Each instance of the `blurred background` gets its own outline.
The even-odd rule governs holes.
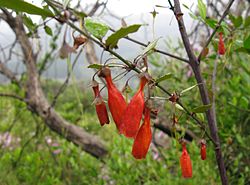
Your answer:
[[[159,112],[157,117],[152,116],[151,120],[153,139],[146,160],[135,160],[131,154],[131,148],[134,141],[119,135],[113,122],[108,125],[101,127],[95,113],[93,92],[89,85],[95,71],[88,67],[93,61],[87,55],[97,57],[97,62],[104,62],[112,56],[97,45],[80,47],[76,53],[71,53],[64,59],[60,58],[60,51],[65,40],[71,47],[73,43],[73,30],[64,24],[59,23],[53,19],[43,19],[39,16],[20,13],[24,21],[25,30],[32,44],[32,48],[35,52],[39,51],[36,63],[43,92],[49,103],[53,102],[61,87],[65,85],[64,89],[57,98],[54,109],[62,118],[92,134],[97,136],[107,149],[107,155],[101,159],[94,157],[53,131],[45,124],[43,118],[32,111],[24,102],[6,97],[0,95],[0,184],[111,184],[144,184],[148,185],[159,184],[166,185],[171,184],[207,184],[212,185],[220,184],[220,180],[214,153],[213,144],[207,140],[207,160],[201,161],[200,156],[199,140],[204,138],[204,134],[196,124],[180,109],[176,108],[167,100],[168,96],[158,89],[154,91],[155,103]],[[226,54],[219,57],[217,53],[218,41],[217,33],[208,48],[208,52],[201,63],[202,73],[208,86],[210,97],[216,96],[217,123],[228,177],[231,184],[245,185],[250,184],[250,146],[248,145],[250,129],[250,43],[249,35],[250,25],[250,5],[248,1],[236,0],[233,5],[228,15],[222,23],[222,28],[226,50]],[[167,1],[159,0],[155,1],[109,0],[105,1],[99,0],[99,6],[91,16],[92,20],[104,23],[114,30],[118,30],[123,25],[143,24],[137,32],[129,35],[129,37],[146,44],[160,38],[157,44],[157,49],[182,57],[187,58],[179,33],[178,25]],[[198,55],[208,37],[212,32],[223,13],[228,2],[223,0],[209,0],[203,1],[206,7],[206,18],[202,17],[197,0],[182,0],[181,6],[187,31],[194,51]],[[0,61],[12,71],[19,83],[14,82],[0,71],[0,93],[14,93],[22,97],[26,95],[26,87],[21,88],[17,83],[23,84],[28,76],[20,44],[16,40],[16,36],[9,25],[0,16]],[[166,74],[171,74],[171,78],[160,83],[170,92],[180,92],[197,84],[190,68],[186,63],[159,53],[155,52],[148,56],[150,74],[156,79]],[[177,140],[184,136],[188,142],[188,150],[193,164],[193,178],[187,180],[181,177],[179,158],[181,154],[181,147]],[[115,51],[128,60],[133,61],[142,51],[144,47],[126,39],[121,39]],[[84,1],[55,1],[89,15],[98,2],[94,0]],[[181,99],[184,104],[191,109],[201,105],[199,89],[195,87],[184,93]],[[125,95],[129,100],[136,92],[138,85],[138,78],[130,82],[131,90]],[[123,88],[127,79],[135,73],[131,73],[115,82],[119,89]],[[213,69],[217,62],[216,92],[212,92]],[[42,8],[47,2],[30,0],[28,2]],[[172,116],[174,112],[178,118],[178,125],[173,125]],[[120,74],[120,68],[111,68],[114,76]],[[205,115],[201,112],[198,117],[206,123]],[[102,92],[105,100],[107,99],[106,88]],[[109,30],[103,41],[113,32]],[[80,26],[79,20],[75,20],[75,25]]]

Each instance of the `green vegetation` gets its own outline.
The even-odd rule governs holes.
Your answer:
[[[109,155],[101,162],[49,130],[36,115],[32,115],[26,108],[25,104],[12,99],[1,98],[0,111],[0,126],[1,138],[4,133],[10,133],[12,143],[6,146],[2,143],[0,166],[0,174],[1,184],[125,184],[219,184],[212,143],[208,143],[208,156],[206,161],[200,160],[198,143],[193,142],[187,146],[193,163],[193,178],[189,180],[181,178],[179,163],[179,157],[181,153],[181,146],[173,139],[168,138],[169,143],[167,147],[161,148],[158,154],[151,148],[145,160],[137,161],[131,155],[132,140],[128,140],[118,134],[113,123],[102,127],[99,124],[92,105],[93,96],[91,90],[71,84],[59,98],[55,109],[66,119],[99,136],[108,146]],[[230,59],[213,61],[219,63],[219,69],[217,81],[219,91],[217,96],[218,124],[223,145],[223,149],[230,180],[234,184],[246,184],[249,178],[249,168],[250,160],[248,155],[250,150],[246,142],[250,139],[248,134],[250,129],[249,124],[250,120],[249,107],[250,96],[249,75],[247,70],[250,66],[247,60],[248,56],[240,56],[247,58],[242,60]],[[161,83],[173,91],[180,91],[195,84],[194,78],[185,76],[189,69],[184,69],[178,64],[164,61],[168,67],[164,68],[155,67],[152,72],[160,76],[167,73],[171,73],[175,76]],[[194,88],[183,94],[182,101],[191,108],[199,105],[197,88]],[[52,99],[61,84],[51,80],[47,80],[42,83],[48,98]],[[195,133],[199,133],[199,128],[189,119],[184,114],[178,122],[181,127],[192,129]],[[165,102],[165,112],[160,112],[171,120],[171,106],[170,102]],[[203,72],[208,74],[207,82],[210,82],[209,72],[211,73],[213,60],[209,59],[206,62],[207,70]],[[16,91],[15,85],[2,85],[0,90]],[[150,60],[154,61],[156,55],[152,56]],[[159,90],[156,95],[163,96]],[[175,72],[182,70],[180,74]],[[77,96],[79,96],[80,102],[78,101]]]

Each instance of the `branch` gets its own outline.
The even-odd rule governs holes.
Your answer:
[[[158,49],[155,49],[154,51],[161,54],[174,58],[183,62],[188,63],[188,60],[186,59],[175,55]],[[98,1],[97,1],[93,8],[88,15],[90,17],[96,12],[99,7],[103,5],[104,6],[106,5],[104,4],[108,2],[102,3],[98,3]],[[127,36],[128,37],[123,37],[126,39],[132,42],[142,46],[147,47],[147,44],[141,42],[137,40],[131,38]],[[56,7],[60,8],[61,10],[63,6],[59,3],[55,3],[54,1],[46,1],[49,5],[55,8]],[[70,8],[68,10],[72,12],[72,14],[74,10]],[[115,32],[115,30],[111,28],[109,29],[114,32]]]
[[[20,88],[21,86],[21,85],[19,81],[17,79],[14,73],[5,66],[5,64],[0,61],[0,73],[7,77],[9,79],[10,79],[11,82],[17,84]]]
[[[4,93],[0,93],[0,97],[7,97],[16,99],[23,102],[28,103],[26,102],[28,101],[23,98],[17,95],[13,94]]]
[[[201,84],[200,86],[199,84],[199,89],[202,101],[204,105],[206,105],[210,104],[210,100],[208,94],[207,88],[205,84],[205,82],[201,74],[201,73],[198,61],[194,54],[193,50],[191,47],[182,16],[184,15],[181,11],[180,4],[179,0],[174,0],[174,13],[177,21],[184,46],[186,50],[186,52],[189,58],[190,64],[195,75],[195,76],[197,83]],[[216,123],[215,116],[214,112],[210,109],[206,112],[206,116],[208,121],[208,125],[210,130],[211,136],[215,142],[214,145],[215,153],[217,162],[219,169],[221,181],[223,185],[228,185],[228,180],[225,167],[221,149],[220,140],[218,134],[218,129]]]
[[[204,51],[208,46],[212,40],[215,34],[221,25],[222,22],[229,12],[230,9],[234,1],[235,0],[231,0],[228,4],[224,12],[219,21],[214,30],[206,42],[203,48],[198,57],[198,61],[200,61],[202,56],[202,54]]]
[[[159,123],[155,123],[153,126],[153,127],[158,129],[160,130],[171,137],[175,136],[174,135],[174,133],[171,128],[171,127],[165,124]],[[191,142],[192,140],[196,140],[198,139],[196,135],[191,131],[189,130],[185,130],[185,133],[183,137],[184,139]],[[179,133],[183,132],[181,130],[177,130],[178,134]]]
[[[26,93],[27,103],[30,109],[40,117],[46,124],[49,128],[81,148],[85,151],[94,156],[98,158],[104,157],[108,153],[106,148],[97,136],[91,135],[81,128],[75,125],[69,123],[65,120],[51,108],[49,103],[45,96],[40,84],[39,77],[36,66],[36,58],[34,54],[32,49],[31,44],[26,34],[21,18],[19,17],[14,18],[8,11],[4,9],[3,11],[7,17],[7,22],[12,29],[16,35],[19,42],[22,50],[24,54],[24,59],[27,70],[27,76],[26,87],[27,85]]]
[[[155,52],[171,57],[186,63],[190,62],[188,61],[190,60],[177,56],[172,54],[158,49],[154,49]],[[137,44],[142,46],[147,47],[148,45],[144,43],[137,40],[131,38],[127,36],[127,37],[124,38],[126,39]],[[112,30],[110,31],[116,31],[114,30],[110,29]]]
[[[67,24],[72,28],[85,36],[94,42],[98,45],[103,48],[111,54],[116,57],[120,60],[125,64],[129,67],[128,68],[134,71],[139,74],[142,72],[128,61],[122,57],[122,56],[110,49],[105,47],[105,44],[94,38],[83,31],[77,27],[72,23],[68,21]],[[178,100],[177,102],[185,111],[199,126],[204,130],[208,138],[215,144],[216,144],[215,140],[207,133],[205,125],[193,114]],[[155,85],[165,93],[170,96],[171,96],[171,93],[166,90],[165,88],[158,84]]]

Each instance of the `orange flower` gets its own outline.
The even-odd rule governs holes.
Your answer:
[[[223,39],[223,33],[221,32],[220,31],[219,36],[218,51],[218,52],[220,55],[224,55],[225,53],[225,47]]]
[[[119,132],[120,132],[120,128],[122,123],[121,121],[122,115],[123,115],[127,105],[125,100],[121,93],[114,84],[112,80],[110,68],[105,67],[100,71],[99,75],[100,77],[104,77],[107,83],[108,95],[108,103],[109,109],[112,115],[114,121]]]
[[[200,151],[201,159],[204,160],[206,159],[206,144],[203,142],[201,142],[201,146]]]
[[[133,97],[127,107],[124,113],[122,118],[122,122],[121,133],[125,135],[126,137],[133,138],[135,137],[138,131],[143,112],[144,106],[144,94],[143,90],[145,85],[146,85],[147,81],[146,77],[142,77],[140,82],[140,86],[137,92]]]
[[[105,103],[104,102],[100,94],[99,90],[99,86],[97,82],[95,81],[92,82],[92,86],[95,96],[95,105],[96,111],[99,121],[102,127],[105,124],[109,124],[109,119],[108,114]]]
[[[144,112],[144,121],[139,130],[136,136],[134,141],[132,150],[132,154],[136,159],[140,159],[145,158],[149,148],[152,138],[152,134],[150,126],[150,114],[151,110],[147,107],[145,107]]]
[[[187,151],[186,146],[185,144],[182,144],[182,154],[180,158],[180,163],[182,172],[182,176],[185,178],[191,178],[192,176],[192,165],[190,157]]]

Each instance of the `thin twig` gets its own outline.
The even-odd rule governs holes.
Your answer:
[[[94,42],[114,56],[116,57],[124,63],[132,70],[138,73],[141,73],[141,71],[134,66],[131,62],[125,59],[120,55],[112,50],[108,48],[106,48],[105,44],[96,39],[84,32],[80,29],[77,27],[72,23],[68,21],[67,24],[74,29],[80,33],[87,37]],[[181,101],[177,101],[178,104],[184,109],[187,114],[197,122],[206,133],[206,134],[211,141],[215,144],[217,144],[216,143],[210,135],[206,132],[205,125],[200,121],[199,120],[195,115],[188,111],[188,110],[184,105],[179,102]],[[166,90],[165,88],[158,84],[155,85],[168,95],[171,96],[171,93]]]
[[[222,22],[226,16],[227,16],[232,5],[234,1],[235,0],[231,0],[228,4],[224,12],[216,26],[214,30],[206,42],[198,57],[198,61],[200,61],[202,56],[202,54],[204,51],[208,46],[212,40],[217,31],[220,27]]]
[[[201,71],[199,64],[199,62],[195,55],[190,43],[185,26],[183,18],[183,14],[181,11],[180,4],[179,0],[174,0],[174,14],[176,18],[184,46],[187,54],[189,58],[190,63],[189,63],[194,73],[197,83],[202,83],[199,87],[199,89],[203,105],[209,105],[210,101],[207,88],[204,80],[202,76]],[[218,133],[218,129],[216,124],[215,115],[214,115],[212,110],[209,108],[206,112],[206,116],[207,118],[211,136],[215,142],[214,147],[216,158],[217,163],[219,170],[221,181],[223,185],[228,185],[228,180],[225,167],[221,148],[220,141]]]
[[[215,122],[217,125],[216,112],[216,106],[215,102],[216,98],[216,84],[217,72],[218,60],[218,56],[217,54],[217,58],[214,63],[214,67],[212,77],[212,91],[213,95],[212,100],[212,108],[211,108],[213,112],[215,118]]]
[[[83,48],[81,48],[81,49],[77,55],[72,65],[72,70],[68,70],[67,77],[63,84],[61,85],[57,93],[54,97],[52,102],[50,108],[54,107],[56,103],[59,96],[63,93],[67,86],[72,72],[73,72],[74,67],[77,62],[79,57],[83,50]]]
[[[171,57],[179,60],[183,62],[188,63],[189,61],[190,60],[177,56],[172,54],[158,49],[154,49],[155,52]],[[135,39],[133,39],[127,36],[127,37],[124,38],[126,39],[137,44],[142,46],[147,47],[148,45],[142,42]],[[109,29],[114,32],[116,31],[113,29]]]
[[[16,99],[21,101],[27,103],[27,102],[28,101],[23,98],[17,95],[13,94],[4,93],[0,93],[0,97],[7,97]]]

